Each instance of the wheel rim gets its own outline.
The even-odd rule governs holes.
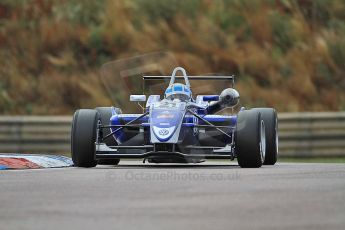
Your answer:
[[[260,149],[261,159],[263,163],[265,159],[266,149],[266,139],[265,130],[265,126],[263,121],[261,121],[260,130]]]

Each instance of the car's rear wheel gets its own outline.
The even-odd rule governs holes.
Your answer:
[[[265,158],[264,165],[273,165],[277,162],[278,154],[278,120],[276,111],[272,108],[257,108],[253,110],[255,110],[259,111],[261,115],[261,117],[264,121],[265,125],[266,137],[266,153]]]
[[[110,119],[112,115],[112,108],[110,107],[98,107],[94,109],[99,112],[102,125],[109,125],[110,123]],[[121,159],[111,159],[107,160],[103,159],[105,160],[100,160],[99,159],[98,164],[105,165],[115,165],[119,164],[120,160]],[[114,138],[115,137],[111,136],[104,140],[104,143],[109,146],[117,146],[118,144]],[[110,134],[111,132],[110,128],[107,128],[102,130],[103,132],[103,137],[104,137]],[[118,114],[122,112],[121,111],[119,108],[115,108],[115,110]]]
[[[99,120],[99,114],[96,110],[86,109],[81,109],[76,111],[73,117],[71,135],[71,147],[72,159],[75,166],[80,167],[94,167],[97,165],[97,161],[95,159],[95,145],[97,128],[97,124]]]
[[[265,125],[263,120],[261,119],[261,115],[258,111],[252,110],[245,110],[238,113],[237,122],[235,133],[235,151],[239,165],[243,168],[256,168],[261,167],[265,159],[266,145]]]

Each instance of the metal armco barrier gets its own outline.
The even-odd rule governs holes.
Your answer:
[[[296,156],[317,157],[340,156],[345,156],[345,112],[324,112],[320,113],[279,113],[279,152],[280,156]],[[71,116],[0,116],[0,153],[24,153],[63,154],[68,155],[70,152],[70,138]]]
[[[279,151],[281,156],[317,157],[340,156],[345,156],[345,112],[322,112],[318,113],[279,113]]]
[[[70,133],[72,116],[0,116],[0,153],[29,153],[54,154],[56,153],[69,155],[70,151]]]

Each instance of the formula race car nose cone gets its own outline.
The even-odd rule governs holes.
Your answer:
[[[170,143],[176,143],[178,140],[180,129],[183,119],[185,112],[185,102],[176,103],[169,100],[165,100],[154,104],[150,109],[150,119],[149,119],[151,127],[150,129],[151,135],[150,134],[151,143],[159,143],[163,142]]]

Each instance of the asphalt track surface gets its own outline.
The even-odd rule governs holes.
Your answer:
[[[151,229],[294,229],[345,229],[345,164],[289,163],[282,163],[275,166],[267,166],[257,169],[241,169],[237,165],[224,162],[212,162],[195,165],[156,165],[130,161],[126,161],[117,166],[100,166],[91,169],[75,168],[0,171],[0,229],[8,229]]]

